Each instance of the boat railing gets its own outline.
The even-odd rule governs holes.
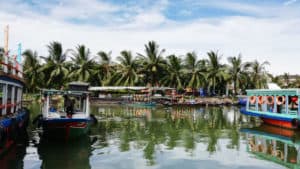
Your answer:
[[[1,71],[9,75],[10,75],[14,76],[20,79],[24,78],[23,77],[23,65],[16,60],[16,56],[10,56],[6,54],[0,54],[0,71]]]
[[[295,95],[267,95],[269,96],[264,95],[256,96],[257,95],[248,96],[248,97],[246,105],[246,109],[251,111],[266,112],[277,113],[293,115],[298,115],[300,118],[300,100],[299,96]],[[282,99],[279,103],[278,97],[279,97],[283,98]],[[270,99],[270,100],[267,99],[271,98]]]

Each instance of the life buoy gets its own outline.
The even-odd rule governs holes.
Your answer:
[[[251,96],[250,98],[250,102],[251,104],[255,104],[256,100],[256,96]]]
[[[282,105],[285,101],[285,97],[283,96],[277,96],[276,100],[277,104],[278,105]]]
[[[294,103],[294,105],[298,106],[298,97],[292,97],[291,100],[292,103]]]
[[[274,104],[274,97],[272,96],[267,96],[267,104],[270,105]]]
[[[258,96],[258,102],[260,105],[265,103],[264,96]]]

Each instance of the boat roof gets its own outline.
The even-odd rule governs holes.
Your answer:
[[[164,87],[154,87],[138,86],[92,86],[94,87],[89,87],[88,91],[103,91],[120,90],[144,90],[148,89],[155,90],[171,90],[176,88]]]
[[[82,95],[87,94],[90,92],[84,91],[68,90],[64,90],[48,89],[41,89],[42,94],[47,94],[54,95],[52,94],[61,95]]]
[[[266,95],[264,96],[271,95],[279,95],[279,96],[283,95],[287,95],[296,96],[300,95],[300,89],[298,88],[294,88],[296,89],[258,89],[250,90],[246,90],[248,96],[255,96],[258,95],[256,96]]]

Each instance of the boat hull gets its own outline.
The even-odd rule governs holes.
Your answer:
[[[65,118],[61,119],[43,119],[42,125],[43,127],[43,136],[45,137],[59,139],[63,139],[68,140],[77,138],[87,134],[90,128],[90,124],[91,120],[89,118],[87,119],[76,119],[68,118]]]
[[[6,153],[16,142],[19,137],[23,136],[23,133],[26,132],[26,127],[28,126],[29,118],[29,111],[26,109],[21,109],[20,112],[11,117],[7,117],[0,120],[0,157]]]
[[[297,115],[280,114],[276,113],[268,112],[248,111],[244,108],[243,107],[240,111],[244,114],[256,117],[259,117],[263,122],[267,124],[284,128],[293,129],[299,129],[300,125]]]

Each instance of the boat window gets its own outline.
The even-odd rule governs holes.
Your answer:
[[[10,85],[8,85],[7,90],[8,90],[7,93],[7,103],[9,106],[12,102],[12,86]],[[7,113],[11,113],[11,107],[7,107]]]

